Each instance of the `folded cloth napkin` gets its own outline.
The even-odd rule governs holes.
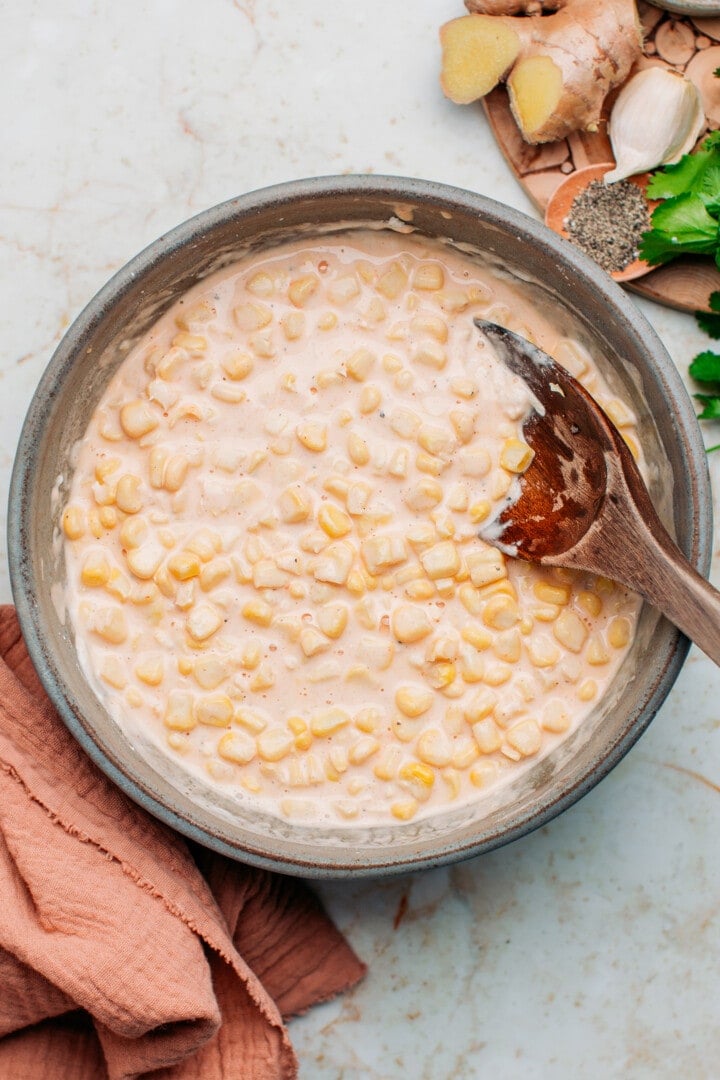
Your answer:
[[[302,883],[238,864],[202,849],[190,849],[183,839],[142,811],[107,780],[70,736],[41,688],[22,641],[13,607],[0,608],[0,1080],[120,1080],[148,1075],[155,1080],[281,1080],[296,1076],[296,1061],[283,1020],[355,984],[365,968]]]

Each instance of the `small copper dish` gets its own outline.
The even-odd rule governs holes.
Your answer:
[[[571,241],[565,224],[576,197],[594,181],[600,180],[611,170],[615,168],[614,162],[590,165],[571,173],[558,187],[551,197],[546,209],[545,220],[546,225],[565,239]],[[611,272],[610,276],[619,283],[627,282],[645,275],[655,268],[643,260],[635,259],[622,270]],[[650,177],[649,172],[626,178],[645,194]],[[649,214],[658,205],[657,201],[648,200]]]

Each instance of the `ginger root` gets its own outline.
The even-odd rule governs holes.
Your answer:
[[[465,0],[465,7],[472,13],[491,15],[532,15],[557,11],[566,5],[567,0]]]
[[[470,14],[448,22],[439,31],[443,52],[441,84],[446,96],[462,105],[483,97],[502,81],[506,80],[512,111],[525,140],[532,144],[556,141],[577,130],[597,131],[604,99],[613,87],[622,83],[641,54],[642,38],[634,0],[546,0],[542,8],[562,8],[551,15],[516,16],[498,13],[537,10],[541,0],[466,0],[469,7],[499,14]]]

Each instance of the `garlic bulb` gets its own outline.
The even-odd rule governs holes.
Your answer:
[[[665,68],[653,66],[638,73],[624,86],[615,103],[610,118],[610,137],[617,168],[605,175],[604,182],[610,184],[634,175],[674,162],[692,149],[706,122],[700,95],[695,85],[682,75]]]

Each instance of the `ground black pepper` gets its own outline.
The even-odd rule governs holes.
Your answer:
[[[650,217],[647,202],[642,192],[635,184],[625,180],[607,186],[600,180],[594,180],[574,200],[564,224],[570,238],[575,244],[609,273],[621,271],[637,258],[640,239],[643,233],[650,228]]]

